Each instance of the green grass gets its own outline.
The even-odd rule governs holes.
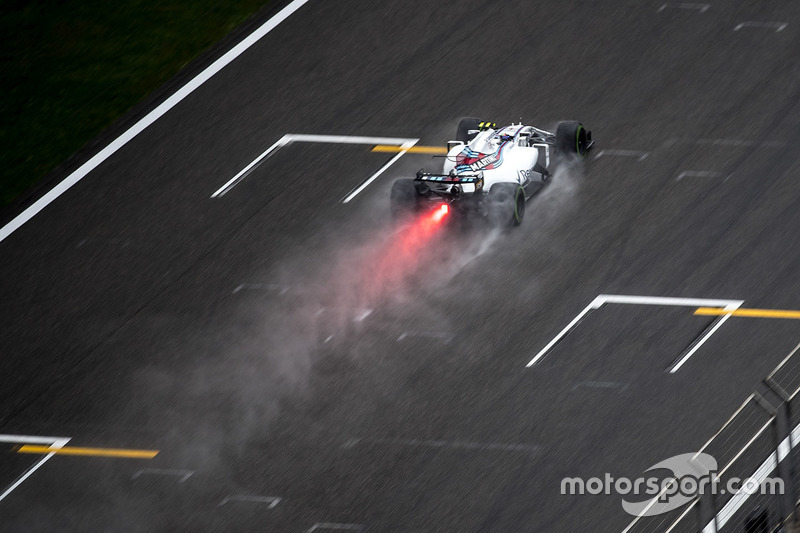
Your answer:
[[[1,52],[2,88],[0,140],[0,206],[5,205],[54,168],[201,53],[261,8],[269,0],[118,0],[113,2],[92,0],[41,1],[31,0],[6,1],[0,14],[0,29],[6,43]]]

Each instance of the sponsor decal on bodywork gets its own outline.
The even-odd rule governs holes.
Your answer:
[[[510,141],[501,143],[495,153],[488,154],[475,151],[466,146],[463,151],[457,156],[455,168],[457,172],[473,172],[481,170],[490,170],[498,168],[503,162],[503,151]]]

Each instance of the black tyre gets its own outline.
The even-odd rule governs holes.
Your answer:
[[[503,228],[520,225],[524,217],[526,200],[524,190],[520,185],[513,183],[500,183],[492,186],[487,196],[488,214],[490,222],[493,226]]]
[[[558,124],[556,135],[556,145],[559,153],[564,155],[569,154],[576,154],[580,157],[584,157],[588,151],[589,143],[589,133],[581,122],[574,121],[566,121]]]
[[[393,217],[398,218],[410,215],[418,211],[420,204],[420,195],[413,179],[397,179],[393,184],[390,195],[391,211]]]
[[[478,118],[470,117],[462,119],[459,123],[456,135],[456,140],[466,143],[473,139],[479,129],[479,125],[482,121]]]

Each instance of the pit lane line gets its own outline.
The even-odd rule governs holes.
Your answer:
[[[50,190],[43,196],[0,229],[0,243],[56,199],[139,134],[212,77],[309,1],[310,0],[294,0],[281,10],[188,82],[85,163]]]

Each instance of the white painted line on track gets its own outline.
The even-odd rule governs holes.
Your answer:
[[[367,318],[372,312],[372,309],[365,309],[355,317],[352,319],[356,322],[361,322]]]
[[[284,147],[291,142],[289,135],[285,135],[272,145],[221,187],[211,195],[211,198],[221,197],[231,189],[243,179],[262,162],[280,148]]]
[[[480,451],[493,451],[514,452],[537,453],[540,451],[540,446],[536,445],[513,443],[478,442],[466,441],[455,441],[424,439],[368,439],[355,438],[347,440],[342,447],[344,449],[350,449],[361,443],[368,444],[392,445],[395,446],[458,449]]]
[[[401,342],[408,338],[413,337],[435,338],[439,339],[446,344],[450,342],[453,338],[453,334],[445,332],[429,331],[405,331],[397,338],[397,342]]]
[[[689,350],[676,363],[673,367],[669,369],[669,373],[676,373],[688,360],[722,325],[726,321],[731,317],[731,314],[725,314],[717,318],[713,325],[702,338],[695,342]],[[732,311],[740,307],[741,303],[733,303],[725,306],[724,311]]]
[[[698,298],[666,297],[637,296],[629,295],[599,295],[597,298],[602,300],[603,304],[608,303],[638,305],[682,306],[689,307],[693,307],[701,302],[710,302],[706,305],[700,304],[699,307],[723,307],[735,304],[737,308],[743,304],[743,300],[712,299]]]
[[[582,320],[587,313],[602,306],[604,302],[600,297],[597,297],[585,308],[560,332],[525,366],[530,367],[537,363],[545,354]]]
[[[135,480],[144,475],[158,475],[175,476],[179,477],[177,483],[184,483],[196,472],[192,470],[171,469],[147,468],[138,470],[131,478],[131,480]]]
[[[726,310],[735,310],[745,302],[741,300],[730,300],[695,298],[665,297],[659,297],[628,295],[610,295],[600,294],[585,308],[539,352],[533,358],[525,367],[530,367],[534,365],[556,344],[565,336],[591,311],[597,309],[606,304],[650,305],[667,306],[686,306],[691,307],[695,306],[722,307]],[[726,320],[721,320],[716,326],[710,329],[707,335],[684,356],[669,372],[673,373],[689,359],[699,348],[731,315],[727,314],[722,316]],[[699,302],[712,302],[705,305]]]
[[[733,31],[738,31],[743,28],[747,27],[760,28],[775,29],[775,32],[780,32],[788,26],[788,23],[784,22],[767,22],[751,21],[747,21],[739,24],[735,27]]]
[[[706,12],[712,5],[705,3],[666,3],[661,5],[657,12],[661,12],[668,8],[691,10],[696,10],[702,13]]]
[[[358,531],[360,532],[366,529],[366,525],[356,524],[334,523],[315,523],[312,527],[307,530],[307,533],[311,533],[315,531],[322,530],[335,530]]]
[[[338,306],[330,307],[322,306],[315,311],[313,316],[318,317],[331,312],[341,315],[344,314],[350,315],[354,310],[344,306]],[[373,310],[368,308],[355,310],[356,313],[352,318],[352,322],[361,322],[363,321],[372,314]]]
[[[683,171],[676,177],[676,181],[679,181],[684,178],[691,177],[711,178],[715,178],[723,176],[723,174],[719,172],[711,171],[693,171]]]
[[[380,144],[402,146],[408,143],[415,144],[420,139],[400,138],[393,138],[369,136],[329,135],[307,134],[292,134],[292,142],[326,143],[333,144],[349,144],[376,145]]]
[[[244,283],[239,285],[233,290],[232,294],[236,294],[241,291],[246,290],[278,291],[279,295],[283,295],[289,291],[290,287],[276,284],[260,283]]]
[[[775,141],[766,141],[762,142],[756,141],[737,139],[728,139],[724,138],[714,139],[706,139],[704,138],[693,141],[697,144],[708,144],[716,146],[752,147],[756,146],[766,148],[779,148],[785,146],[785,142]]]
[[[140,133],[170,110],[195,90],[221,70],[310,0],[294,0],[210,65],[122,134],[82,165],[21,213],[0,229],[0,243],[2,241],[74,185]]]
[[[35,463],[0,494],[0,502],[4,499],[35,472],[46,462],[55,455],[55,451],[62,448],[69,442],[70,438],[62,437],[46,437],[0,434],[0,442],[4,442],[16,444],[49,444],[54,451],[44,456]]]
[[[717,146],[730,147],[749,147],[772,148],[780,148],[784,147],[786,143],[781,141],[758,141],[743,139],[717,138],[702,138],[698,139],[678,138],[670,138],[663,143],[662,148],[669,148],[679,143],[696,144]]]
[[[232,502],[236,502],[259,503],[268,504],[268,509],[272,509],[280,503],[281,497],[244,495],[235,495],[226,497],[218,503],[218,508]]]
[[[583,381],[577,383],[573,385],[572,390],[574,391],[582,387],[586,388],[609,389],[618,389],[620,393],[626,390],[630,385],[627,383],[604,381]]]
[[[282,148],[296,142],[340,144],[393,145],[401,146],[401,151],[396,155],[392,159],[345,198],[342,203],[347,203],[379,176],[403,155],[407,149],[413,147],[420,139],[395,138],[364,136],[332,135],[302,134],[286,134],[257,157],[211,195],[211,199],[223,196],[246,177],[266,159]]]
[[[342,203],[348,203],[357,195],[361,192],[406,153],[407,149],[414,146],[418,140],[410,140],[401,145],[402,150],[391,159],[373,175],[366,180],[358,187],[346,196],[342,201]]]
[[[598,159],[604,156],[636,157],[638,160],[640,162],[646,159],[650,154],[650,152],[643,151],[627,150],[610,149],[602,150],[595,155],[594,159]]]

